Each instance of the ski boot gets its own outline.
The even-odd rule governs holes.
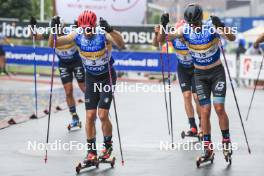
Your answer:
[[[209,162],[210,160],[211,164],[212,164],[214,160],[214,155],[215,155],[212,149],[211,142],[207,141],[204,141],[204,150],[202,155],[198,157],[197,156],[196,165],[198,169],[200,166],[200,164]]]
[[[76,173],[79,174],[81,170],[94,166],[97,168],[99,167],[99,163],[97,158],[97,154],[94,152],[88,152],[87,156],[85,157],[83,162],[78,164],[76,168]]]
[[[183,131],[182,130],[181,136],[183,140],[185,137],[194,137],[198,138],[199,142],[201,140],[200,137],[197,132],[197,128],[193,127],[188,131],[187,132]]]
[[[230,139],[223,139],[222,143],[223,145],[223,151],[224,157],[227,163],[228,162],[230,166],[232,163],[232,156],[231,158],[232,154],[232,147]]]
[[[113,150],[112,146],[109,147],[102,150],[100,155],[99,158],[99,163],[106,163],[110,164],[112,168],[114,167],[116,158],[112,156],[112,152]]]
[[[80,120],[79,119],[78,115],[75,113],[74,113],[72,117],[72,122],[68,125],[67,129],[68,127],[68,131],[69,131],[73,128],[77,127],[81,128],[82,126],[82,124]]]

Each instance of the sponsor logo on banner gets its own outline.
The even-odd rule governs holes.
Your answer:
[[[243,75],[247,75],[249,72],[251,67],[252,61],[250,58],[245,58],[243,61],[242,67],[243,66],[241,69],[243,69]]]
[[[264,56],[260,55],[242,55],[240,61],[240,78],[247,79],[257,79],[258,74],[260,69],[262,58]],[[260,80],[264,80],[264,67],[262,67],[262,70],[259,77]]]
[[[98,18],[102,17],[109,21],[110,24],[115,25],[137,25],[142,24],[145,18],[147,5],[147,0],[56,0],[56,8],[57,14],[63,18],[66,22],[71,23],[78,18],[79,14],[83,11],[88,9],[95,12]]]
[[[118,1],[114,0],[111,5],[112,9],[115,11],[126,11],[131,9],[136,6],[139,2],[141,0],[126,0]],[[120,2],[124,2],[126,1],[125,5],[124,3],[120,3]]]
[[[117,71],[132,71],[157,72],[161,72],[160,53],[156,52],[112,52],[112,55],[115,61],[114,65]],[[25,46],[19,46],[13,47],[5,45],[3,48],[6,53],[7,62],[8,64],[27,65],[34,65],[34,57],[35,55],[36,61],[37,66],[49,66],[52,64],[53,52],[53,48],[46,48],[36,47],[36,50],[33,49],[33,47]],[[169,54],[170,62],[170,72],[176,72],[177,65],[176,58],[176,54]],[[165,71],[168,71],[168,66],[167,57],[163,57],[164,59],[164,65]],[[56,66],[58,63],[58,57],[56,57],[55,62]],[[36,54],[34,55],[35,50]]]

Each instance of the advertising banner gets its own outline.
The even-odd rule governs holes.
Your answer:
[[[240,78],[247,79],[257,79],[257,75],[258,75],[262,59],[263,56],[259,55],[243,55],[241,56],[240,65]],[[262,70],[259,78],[260,80],[264,80],[264,67],[262,67]]]
[[[102,17],[109,21],[110,24],[115,25],[136,25],[143,24],[145,17],[147,6],[147,0],[56,0],[56,8],[57,14],[63,18],[67,23],[73,23],[73,21],[77,19],[80,13],[85,10],[90,10],[95,12],[98,18]]]
[[[112,51],[112,55],[115,61],[114,66],[119,71],[128,71],[149,72],[161,72],[162,64],[160,57],[160,53],[156,52],[124,52]],[[32,47],[24,46],[17,46],[13,47],[9,46],[4,46],[3,48],[6,53],[7,63],[9,64],[30,65],[34,65],[34,50]],[[51,66],[52,62],[53,52],[53,48],[46,48],[36,47],[36,62],[38,66]],[[165,71],[168,71],[168,59],[170,59],[170,72],[176,72],[177,64],[176,54],[162,54],[163,63],[164,65]],[[58,57],[55,58],[56,66],[58,63]]]

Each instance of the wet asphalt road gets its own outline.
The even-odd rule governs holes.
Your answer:
[[[114,154],[117,158],[115,169],[111,169],[109,165],[102,164],[99,169],[95,169],[91,168],[79,175],[100,176],[167,176],[184,175],[188,176],[192,175],[201,176],[248,176],[263,175],[264,171],[263,165],[264,159],[264,131],[262,126],[264,110],[263,105],[264,91],[257,91],[253,106],[252,112],[249,121],[245,125],[252,151],[251,155],[248,154],[241,126],[230,87],[227,94],[226,108],[230,118],[230,126],[231,136],[233,143],[237,143],[239,149],[234,152],[232,166],[228,167],[227,163],[225,162],[221,151],[215,151],[216,154],[214,164],[205,165],[198,169],[196,168],[195,161],[200,152],[195,150],[187,151],[182,150],[176,151],[169,150],[169,151],[160,150],[160,142],[170,142],[170,137],[168,136],[164,104],[163,93],[146,93],[142,92],[134,93],[117,93],[116,96],[120,127],[124,153],[125,162],[125,166],[121,166],[116,129],[113,110],[111,108],[111,113],[114,130]],[[75,166],[85,156],[85,151],[70,150],[66,151],[49,151],[48,163],[44,165],[44,152],[39,150],[27,150],[28,142],[45,142],[47,125],[47,118],[43,118],[38,120],[33,120],[4,129],[0,131],[0,171],[1,175],[10,176],[46,176],[48,175],[71,176],[75,175]],[[63,111],[52,115],[50,137],[50,141],[60,140],[62,143],[72,141],[76,141],[85,143],[85,135],[84,128],[70,133],[67,131],[66,127],[70,120],[69,112]],[[175,143],[191,141],[196,140],[188,138],[183,140],[180,136],[181,131],[188,128],[187,118],[184,112],[182,98],[178,85],[173,93],[173,118]],[[248,107],[252,90],[246,89],[236,89],[240,106],[244,118]],[[214,142],[221,142],[221,135],[216,116],[214,111],[212,111],[212,138]],[[84,122],[85,115],[84,104],[78,105],[78,113]],[[102,142],[102,135],[100,129],[100,123],[97,119],[97,142]]]
[[[17,116],[18,115],[31,116],[35,111],[35,100],[34,84],[32,84],[33,80],[29,82],[18,81],[20,82],[9,80],[1,80],[0,91],[0,120],[5,119],[9,119]],[[38,83],[38,108],[41,112],[48,107],[50,86],[49,84]],[[58,78],[55,78],[56,85],[54,85],[53,94],[53,105],[56,106],[60,104],[65,102],[65,95],[64,90]],[[76,89],[74,89],[74,94],[76,99],[83,98],[83,95],[79,88],[75,85]],[[41,80],[49,80],[49,77],[42,77]]]

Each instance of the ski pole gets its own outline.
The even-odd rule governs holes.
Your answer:
[[[264,56],[263,54],[261,64],[259,70],[256,82],[255,83],[254,88],[251,99],[249,107],[247,112],[246,121],[248,120],[251,108],[255,94],[256,88],[258,84],[259,80],[259,79],[263,65],[264,57]]]
[[[170,120],[171,130],[171,134],[172,146],[174,142],[173,129],[173,125],[172,110],[171,95],[171,79],[170,75],[171,77],[170,73],[171,75],[170,70],[170,60],[168,48],[168,36],[166,33],[166,51],[167,55],[168,71],[168,77],[169,93],[169,100],[170,116]]]
[[[238,103],[234,88],[232,81],[232,80],[229,69],[226,58],[225,54],[221,40],[220,41],[220,46],[223,56],[226,68],[228,75],[232,90],[236,105],[239,116],[241,123],[243,131],[247,146],[249,154],[251,153],[251,151],[248,140],[244,125],[240,109]]]
[[[117,130],[119,143],[120,152],[122,165],[124,165],[124,160],[122,147],[121,138],[119,126],[119,122],[118,119],[116,103],[113,89],[113,81],[111,72],[112,66],[111,68],[110,61],[109,53],[106,42],[105,44],[106,50],[106,56],[108,63],[109,79],[111,89],[112,93],[113,104],[114,106],[115,117]]]
[[[36,38],[35,38],[36,36],[34,35],[36,35],[34,31],[33,36],[33,44],[34,56],[33,54],[34,60],[34,84],[35,100],[35,114],[37,119],[38,115],[38,103],[37,88],[37,73],[36,58],[36,47],[35,42]]]
[[[47,131],[46,144],[48,144],[49,140],[50,123],[51,111],[52,100],[53,86],[54,74],[55,60],[55,56],[56,40],[56,36],[57,38],[56,34],[54,34],[53,45],[53,55],[52,64],[51,79],[51,85],[50,90],[49,103],[48,118],[48,126]],[[46,146],[45,154],[45,158],[44,159],[46,164],[48,157],[47,148]]]
[[[162,68],[162,79],[164,91],[164,97],[166,112],[167,122],[168,128],[168,132],[170,136],[170,124],[169,120],[168,107],[167,99],[166,86],[164,72],[164,65],[162,56],[162,52],[161,43],[159,42],[160,58],[160,60]]]

